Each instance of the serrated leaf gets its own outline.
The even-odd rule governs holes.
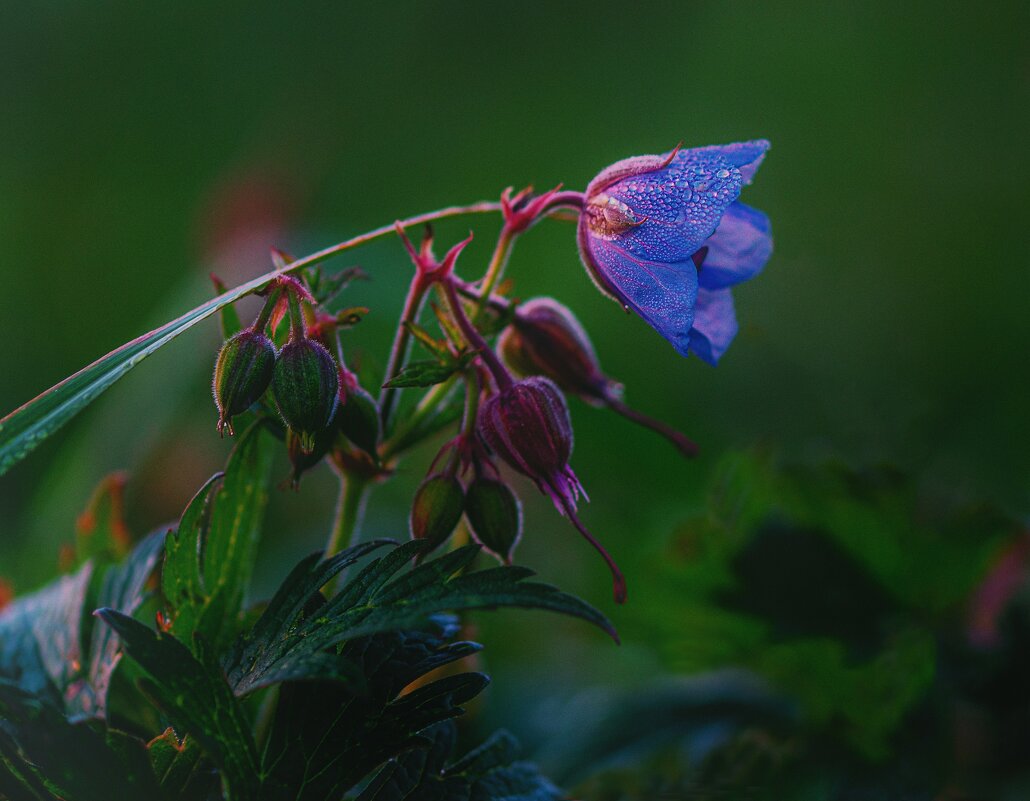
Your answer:
[[[22,772],[31,771],[41,785],[54,795],[65,801],[108,801],[113,798],[129,801],[151,801],[162,797],[153,775],[146,764],[132,757],[128,743],[121,740],[114,749],[102,735],[84,723],[71,724],[57,707],[5,682],[0,682],[0,716],[5,722],[6,745],[0,745],[7,759],[21,757]],[[10,753],[12,744],[16,750],[15,754]]]
[[[241,693],[266,684],[269,676],[287,672],[290,661],[306,658],[307,654],[322,652],[343,641],[372,634],[422,626],[432,615],[446,611],[507,606],[544,609],[583,618],[618,639],[613,626],[601,613],[584,602],[549,585],[525,581],[533,572],[524,567],[504,566],[462,575],[454,575],[469,564],[480,548],[472,544],[427,561],[390,582],[389,578],[422,551],[422,543],[413,540],[367,566],[315,615],[301,617],[300,610],[327,580],[323,575],[334,574],[340,561],[352,562],[366,553],[351,549],[316,565],[310,556],[293,571],[252,632],[240,639],[227,659],[226,672],[233,687]],[[368,544],[378,548],[385,543]]]
[[[498,799],[509,801],[558,801],[566,796],[530,763],[518,761],[518,745],[514,738],[505,732],[498,732],[482,745],[448,767],[444,767],[446,759],[456,740],[453,724],[448,722],[436,725],[427,733],[431,741],[428,747],[409,751],[386,763],[358,797],[357,801],[491,801]]]
[[[435,360],[425,360],[410,363],[401,369],[395,377],[382,386],[389,388],[427,387],[442,383],[461,369],[462,365],[454,361],[449,361],[445,363]]]
[[[225,473],[216,484],[213,480],[195,497],[184,514],[177,531],[168,541],[162,583],[166,598],[171,606],[171,632],[196,648],[197,636],[218,651],[235,636],[244,594],[252,574],[271,473],[272,453],[269,440],[262,435],[263,424],[257,423],[243,434],[229,458]]]
[[[324,561],[319,553],[311,554],[300,562],[285,579],[253,628],[239,636],[223,661],[229,683],[239,696],[273,683],[276,675],[298,677],[296,663],[324,668],[320,649],[299,650],[292,653],[280,649],[281,644],[288,640],[289,632],[296,627],[314,601],[322,599],[319,590],[336,575],[369,553],[391,542],[386,540],[379,540],[353,546]]]
[[[12,682],[29,692],[60,705],[62,695],[77,675],[83,659],[82,624],[83,606],[93,573],[92,563],[86,563],[72,575],[63,576],[35,593],[17,599],[0,613],[0,677]]]
[[[416,340],[440,362],[446,362],[450,360],[451,356],[446,340],[441,340],[434,337],[424,328],[418,324],[409,320],[405,320],[403,325]]]
[[[425,630],[390,633],[349,641],[339,654],[368,678],[360,690],[338,684],[308,682],[284,685],[264,761],[271,786],[282,788],[283,797],[299,800],[335,798],[363,779],[384,761],[409,748],[429,744],[420,732],[432,724],[462,714],[461,704],[478,694],[488,681],[485,676],[473,673],[455,674],[401,694],[413,681],[436,667],[475,652],[479,647],[472,643],[447,643],[457,628],[453,618],[437,618]]]
[[[219,669],[203,663],[192,655],[189,649],[170,634],[159,634],[136,620],[110,609],[100,609],[96,614],[119,634],[126,653],[140,665],[150,678],[141,686],[180,731],[195,737],[208,755],[220,768],[229,799],[255,799],[260,782],[257,751],[247,720]]]

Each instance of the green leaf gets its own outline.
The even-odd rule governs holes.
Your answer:
[[[64,801],[108,801],[113,798],[129,801],[150,801],[161,798],[160,790],[145,760],[137,759],[128,735],[115,735],[116,742],[111,742],[87,724],[71,724],[56,706],[5,682],[0,682],[0,719],[4,720],[4,738],[0,745],[4,762],[14,766],[23,778],[22,787],[41,786]],[[136,741],[141,750],[143,743]]]
[[[451,359],[451,354],[446,341],[437,339],[427,332],[423,327],[412,321],[406,320],[403,324],[414,338],[440,362],[445,363]]]
[[[170,726],[160,735],[151,740],[147,745],[147,751],[154,774],[165,793],[170,797],[182,801],[200,801],[209,797],[212,783],[210,774],[205,775],[201,749],[198,745],[196,739],[187,735],[181,741]]]
[[[320,265],[308,271],[309,284],[312,293],[319,305],[326,306],[334,300],[336,296],[355,280],[369,280],[369,276],[361,268],[356,266],[347,268],[328,275]]]
[[[243,325],[238,313],[234,305],[230,303],[224,306],[220,311],[220,322],[222,337],[227,340],[242,329]],[[226,285],[219,277],[212,273],[210,277],[214,285],[216,292],[220,295],[224,294],[228,289]]]
[[[452,722],[436,725],[427,734],[431,738],[429,747],[409,751],[386,763],[358,797],[357,801],[410,801],[414,799],[432,799],[436,801],[456,801],[502,799],[508,801],[555,801],[568,797],[529,763],[518,761],[519,745],[508,732],[498,731],[487,741],[450,766],[444,764],[457,739]]]
[[[446,611],[507,606],[544,609],[583,618],[616,638],[614,627],[601,613],[584,602],[549,585],[525,581],[533,572],[524,567],[504,566],[466,574],[458,574],[479,553],[478,545],[465,546],[414,568],[391,581],[393,576],[423,550],[422,542],[412,541],[397,547],[393,552],[372,562],[316,613],[307,617],[301,613],[329,577],[384,542],[369,543],[366,550],[350,549],[317,564],[311,556],[293,571],[251,632],[240,639],[226,660],[225,667],[230,683],[240,694],[268,684],[278,674],[289,673],[292,662],[357,637],[421,626],[434,614]]]
[[[285,797],[299,800],[334,798],[361,781],[386,760],[411,747],[427,743],[420,733],[431,725],[462,713],[461,704],[478,694],[487,683],[486,677],[476,673],[453,674],[406,692],[407,687],[431,671],[477,651],[477,644],[447,642],[459,630],[455,618],[437,617],[422,630],[375,635],[348,642],[339,654],[367,678],[363,687],[311,681],[283,685],[264,760],[269,790],[280,789]]]
[[[229,304],[266,285],[277,273],[271,272],[243,284],[198,306],[176,319],[125,344],[74,374],[9,414],[0,420],[0,476],[5,473],[148,356],[179,335]],[[298,262],[291,269],[301,266]]]
[[[0,613],[0,678],[7,679],[27,691],[60,705],[62,695],[77,676],[79,667],[83,662],[83,608],[93,572],[92,563],[86,563],[75,573],[58,579],[35,593],[18,599]]]
[[[442,383],[462,367],[456,361],[449,361],[445,363],[435,360],[425,360],[410,363],[400,370],[394,378],[387,382],[382,386],[389,388],[427,387]]]
[[[260,782],[257,751],[246,717],[217,666],[209,665],[195,658],[188,648],[169,634],[159,634],[132,618],[110,609],[102,609],[95,613],[117,632],[122,640],[125,652],[137,662],[151,678],[140,685],[178,729],[195,737],[208,755],[221,768],[228,799],[255,799]]]
[[[245,432],[230,456],[224,476],[218,482],[210,481],[189,505],[175,534],[168,538],[162,582],[165,595],[171,606],[171,632],[186,642],[196,642],[194,635],[202,637],[216,653],[235,637],[244,594],[252,574],[268,492],[272,459],[270,440],[262,434],[263,424],[257,423]]]

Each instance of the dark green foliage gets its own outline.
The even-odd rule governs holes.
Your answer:
[[[518,761],[518,743],[506,732],[498,732],[482,745],[451,764],[446,764],[456,741],[454,724],[442,723],[425,734],[432,740],[428,748],[410,751],[386,763],[356,801],[486,801],[492,799],[509,799],[513,801],[557,801],[565,796],[530,763]]]
[[[293,570],[254,628],[237,642],[225,663],[226,675],[239,694],[296,674],[298,660],[324,668],[324,658],[316,656],[342,641],[377,633],[422,625],[432,614],[450,610],[512,606],[546,609],[583,618],[615,637],[614,629],[604,616],[585,603],[548,585],[525,581],[533,572],[521,567],[503,567],[461,574],[475,556],[479,546],[466,546],[417,567],[394,579],[396,573],[422,551],[422,543],[412,540],[371,563],[315,614],[305,616],[302,611],[329,579],[366,552],[385,543],[372,543],[348,550],[323,562],[310,557]]]
[[[260,784],[257,753],[249,722],[217,666],[206,662],[201,648],[200,661],[181,643],[171,635],[158,633],[129,617],[109,609],[100,609],[97,614],[119,634],[126,653],[142,666],[149,678],[140,683],[143,690],[178,729],[197,738],[207,754],[221,770],[228,797],[253,798]]]
[[[184,512],[176,531],[168,536],[162,574],[163,593],[170,606],[171,632],[192,646],[194,636],[206,640],[213,651],[218,651],[236,635],[243,596],[253,569],[268,492],[272,452],[269,439],[259,422],[243,434],[230,457],[224,475],[213,477],[197,495]]]
[[[108,801],[113,798],[126,801],[148,801],[162,797],[153,775],[148,769],[143,743],[113,731],[106,733],[85,723],[73,724],[49,701],[0,680],[0,790],[9,787],[12,796],[50,801]]]

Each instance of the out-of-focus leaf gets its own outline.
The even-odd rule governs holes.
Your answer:
[[[436,725],[425,734],[430,741],[427,747],[408,751],[385,764],[361,794],[356,801],[409,801],[416,799],[439,801],[454,801],[504,799],[512,801],[558,801],[566,796],[530,763],[518,761],[519,744],[506,732],[497,732],[486,742],[448,767],[445,763],[457,740],[453,723],[447,722]]]
[[[114,735],[117,740],[114,747],[99,733],[85,723],[73,724],[66,719],[59,708],[6,682],[0,682],[0,720],[4,721],[2,750],[6,761],[19,765],[19,772],[33,772],[36,778],[22,783],[23,788],[37,782],[55,796],[66,801],[108,801],[113,798],[129,801],[160,801],[163,796],[145,759],[141,761],[132,753],[133,746],[126,735]],[[135,741],[140,752],[144,744]]]
[[[165,595],[171,606],[171,632],[186,642],[195,642],[194,636],[202,638],[217,652],[235,636],[243,599],[253,568],[268,492],[272,458],[270,442],[262,433],[262,424],[257,423],[245,432],[230,456],[224,475],[217,484],[210,482],[193,500],[184,514],[176,533],[168,538],[162,583]]]
[[[601,613],[584,602],[549,585],[525,581],[533,572],[523,567],[505,566],[469,573],[460,573],[478,553],[478,545],[469,545],[422,564],[394,579],[394,575],[422,551],[422,543],[413,540],[396,548],[391,553],[370,563],[314,616],[301,618],[302,598],[309,598],[333,575],[363,554],[351,549],[321,563],[308,558],[293,571],[252,632],[239,640],[224,665],[231,684],[240,692],[268,683],[268,677],[288,670],[291,662],[311,653],[324,651],[340,642],[375,633],[421,626],[434,614],[446,611],[507,606],[544,609],[583,618],[616,638],[614,627]],[[369,544],[379,548],[383,542]]]
[[[144,359],[179,335],[227,305],[264,286],[276,275],[272,272],[256,278],[194,308],[178,318],[123,345],[54,386],[0,420],[0,476],[5,473]]]
[[[76,521],[75,562],[76,567],[90,559],[99,564],[120,560],[130,549],[131,536],[124,519],[124,493],[128,475],[123,472],[115,472],[103,479],[94,492],[86,508]]]
[[[251,799],[256,797],[260,781],[257,751],[246,717],[217,667],[194,657],[188,648],[169,634],[159,634],[136,620],[110,609],[100,609],[97,613],[121,638],[125,652],[141,666],[150,678],[142,683],[143,689],[179,730],[196,738],[213,762],[219,766],[228,798]]]
[[[8,680],[28,692],[59,705],[64,692],[77,676],[83,661],[83,608],[93,572],[92,563],[86,563],[73,574],[61,577],[37,592],[17,599],[0,613],[0,678]]]
[[[589,689],[565,703],[550,718],[555,721],[538,756],[544,768],[560,782],[573,783],[609,766],[643,764],[650,755],[673,746],[691,764],[699,763],[709,751],[745,728],[755,727],[766,731],[789,732],[795,723],[796,714],[790,702],[773,691],[758,675],[739,670],[724,670],[704,675],[667,680],[628,690]]]
[[[138,609],[144,598],[146,584],[155,568],[165,540],[165,532],[160,530],[152,533],[140,542],[122,564],[110,567],[104,573],[96,604],[101,607],[109,607],[130,616]],[[107,695],[111,677],[121,658],[118,639],[108,626],[93,625],[90,644],[87,675],[74,683],[65,694],[67,712],[73,717],[106,717]]]

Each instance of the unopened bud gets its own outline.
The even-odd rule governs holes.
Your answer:
[[[354,380],[348,388],[345,399],[341,399],[341,404],[337,411],[337,427],[356,446],[370,455],[375,455],[380,437],[380,412],[375,399]]]
[[[306,338],[293,338],[284,346],[275,364],[272,387],[278,409],[286,424],[299,436],[301,449],[305,452],[311,452],[315,446],[315,435],[327,428],[337,407],[339,384],[337,367],[331,355],[323,345]]]
[[[517,497],[506,483],[486,476],[479,476],[473,480],[467,489],[465,497],[465,511],[472,537],[488,551],[507,564],[511,563],[512,554],[521,537],[522,531],[522,519],[521,506]]]
[[[219,413],[217,428],[220,434],[227,430],[229,434],[233,434],[232,417],[245,411],[263,395],[272,380],[276,357],[275,346],[265,334],[248,328],[234,335],[223,344],[216,361],[212,385],[214,397]]]
[[[412,537],[427,543],[426,553],[441,545],[452,533],[460,520],[464,506],[464,490],[456,477],[442,474],[435,474],[426,478],[416,491],[410,516],[410,529]]]
[[[541,375],[551,379],[563,390],[595,403],[607,401],[610,397],[617,397],[621,388],[601,371],[599,361],[587,333],[571,311],[565,306],[552,298],[534,298],[519,306],[512,324],[502,333],[499,343],[500,353],[510,367],[522,376]]]
[[[572,451],[573,435],[568,409],[561,392],[550,379],[535,376],[516,382],[505,390],[488,398],[480,408],[477,430],[485,445],[513,468],[534,480],[541,491],[549,495],[563,514],[567,505],[574,506],[581,488],[568,463]]]

